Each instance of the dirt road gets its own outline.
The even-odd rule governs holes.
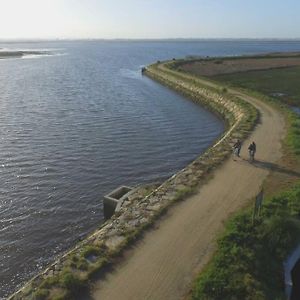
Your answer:
[[[214,178],[201,188],[197,194],[171,208],[166,216],[158,224],[155,229],[145,234],[145,237],[126,253],[126,259],[115,267],[114,271],[107,275],[105,279],[96,283],[92,295],[92,299],[103,300],[171,300],[182,299],[187,293],[194,277],[211,257],[215,246],[215,239],[218,233],[222,230],[224,221],[235,211],[248,203],[249,198],[253,197],[258,193],[263,182],[269,172],[269,166],[276,163],[281,156],[280,140],[284,135],[284,121],[282,116],[273,108],[253,98],[230,90],[244,99],[252,103],[261,111],[261,122],[248,140],[244,143],[241,153],[242,158],[237,161],[230,159],[224,163],[222,167],[215,171]],[[247,147],[253,139],[257,145],[257,163],[252,165],[245,160],[248,158]]]

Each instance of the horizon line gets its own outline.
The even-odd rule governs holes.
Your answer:
[[[215,41],[272,41],[300,41],[300,37],[290,38],[283,38],[279,37],[273,38],[268,37],[260,38],[247,37],[237,38],[227,38],[223,37],[211,38],[185,38],[181,37],[175,38],[92,38],[94,37],[88,38],[62,38],[58,37],[56,38],[0,38],[0,42],[43,42],[50,41],[48,42],[57,41],[210,41],[208,40]]]

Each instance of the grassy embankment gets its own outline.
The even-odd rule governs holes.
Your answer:
[[[227,84],[233,85],[252,90],[257,91],[263,94],[268,96],[272,96],[288,104],[298,106],[300,107],[300,67],[290,67],[288,68],[282,68],[269,70],[251,71],[246,72],[242,73],[238,73],[222,75],[218,75],[211,77],[212,79],[223,82]]]
[[[291,180],[295,184],[284,185],[286,190],[264,200],[263,208],[260,217],[253,222],[253,208],[251,207],[239,213],[228,222],[223,235],[219,238],[217,250],[214,257],[196,281],[192,293],[192,299],[284,299],[283,263],[287,256],[300,243],[300,188],[299,177],[300,145],[300,118],[287,107],[285,103],[300,105],[299,97],[300,93],[299,83],[300,67],[276,69],[213,76],[211,79],[220,81],[228,87],[238,87],[262,100],[273,104],[284,113],[287,125],[287,135],[283,143],[284,161],[292,162],[293,166],[292,172],[296,175],[297,180]],[[277,99],[269,95],[279,93]],[[272,174],[271,179],[267,181],[266,186],[272,181]]]
[[[168,180],[161,186],[160,193],[165,196],[165,200],[159,199],[160,208],[157,212],[149,213],[146,208],[147,214],[143,217],[147,218],[146,222],[134,228],[121,226],[117,215],[111,220],[114,225],[114,230],[120,231],[120,237],[125,239],[119,246],[112,251],[106,244],[107,236],[98,241],[88,243],[84,242],[73,251],[70,251],[64,258],[63,263],[56,268],[52,275],[40,276],[33,280],[19,293],[15,295],[12,299],[31,299],[35,300],[50,299],[75,299],[80,292],[86,289],[96,276],[108,263],[112,263],[115,257],[120,254],[123,249],[140,235],[142,231],[150,225],[171,205],[175,202],[182,200],[195,191],[201,183],[205,182],[208,176],[214,168],[224,161],[224,160],[231,152],[231,142],[238,137],[243,138],[247,137],[254,127],[258,118],[257,111],[254,107],[247,103],[223,93],[219,90],[209,89],[178,74],[170,73],[167,71],[157,70],[157,65],[150,68],[151,72],[150,76],[161,82],[190,97],[195,101],[205,105],[221,115],[226,119],[230,129],[222,140],[215,147],[211,148],[175,176]],[[140,214],[146,213],[141,210]],[[214,102],[216,98],[220,101]]]

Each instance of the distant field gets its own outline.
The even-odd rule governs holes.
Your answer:
[[[293,105],[300,107],[300,53],[279,53],[253,56],[210,58],[210,57],[187,60],[181,60],[173,62],[173,68],[199,76],[203,76],[211,78],[215,80],[227,83],[231,85],[245,88],[255,90],[264,94],[278,98],[287,103]]]
[[[288,67],[290,68],[271,69],[267,70],[242,72],[230,74],[218,75],[210,77],[218,81],[222,81],[233,85],[258,91],[264,94],[278,98],[289,104],[299,106],[300,108],[300,67]]]

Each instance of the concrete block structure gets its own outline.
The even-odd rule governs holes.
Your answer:
[[[114,213],[120,209],[123,203],[128,197],[132,191],[134,189],[131,187],[125,186],[121,186],[111,192],[107,195],[104,196],[104,215],[106,219],[109,219]]]

